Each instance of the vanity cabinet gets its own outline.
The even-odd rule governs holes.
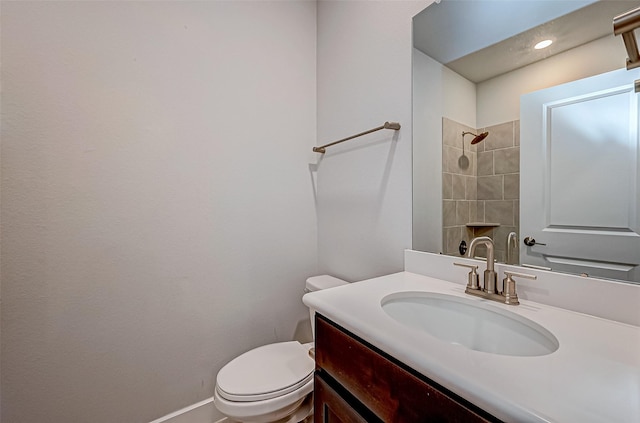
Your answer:
[[[430,422],[495,422],[499,421],[482,410],[436,384],[397,360],[355,336],[320,314],[316,314],[316,346],[315,355],[316,363],[314,397],[314,423],[328,423],[343,422],[348,423],[371,422],[407,423]]]

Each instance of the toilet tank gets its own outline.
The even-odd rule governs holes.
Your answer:
[[[321,275],[310,277],[306,280],[305,293],[307,293],[331,288],[348,284],[348,282],[338,278],[328,275]],[[311,325],[313,338],[315,341],[315,310],[310,308],[310,313]]]
[[[348,282],[338,278],[328,275],[322,275],[310,277],[306,280],[305,293],[310,292],[326,289],[347,284]]]

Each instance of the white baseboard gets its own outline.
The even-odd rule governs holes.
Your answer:
[[[211,397],[164,416],[149,423],[214,423],[214,417],[217,413],[213,402],[213,397]],[[216,423],[224,423],[228,421],[226,417],[215,422]]]

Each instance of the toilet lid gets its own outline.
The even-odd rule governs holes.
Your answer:
[[[216,389],[223,398],[234,401],[258,401],[277,397],[293,391],[306,384],[313,376],[315,364],[308,354],[308,348],[295,341],[265,345],[249,351],[239,356],[227,364],[218,372]]]

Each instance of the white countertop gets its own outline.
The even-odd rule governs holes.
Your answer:
[[[305,304],[385,352],[500,419],[512,422],[640,422],[640,327],[621,323],[521,299],[520,306],[509,306],[465,294],[462,285],[407,272],[398,273],[330,289],[307,294],[302,298]],[[499,355],[475,351],[442,341],[422,331],[405,326],[388,316],[381,306],[382,299],[389,294],[407,291],[424,291],[463,297],[508,310],[536,322],[548,330],[559,340],[560,348],[549,355],[531,357],[519,357]]]

